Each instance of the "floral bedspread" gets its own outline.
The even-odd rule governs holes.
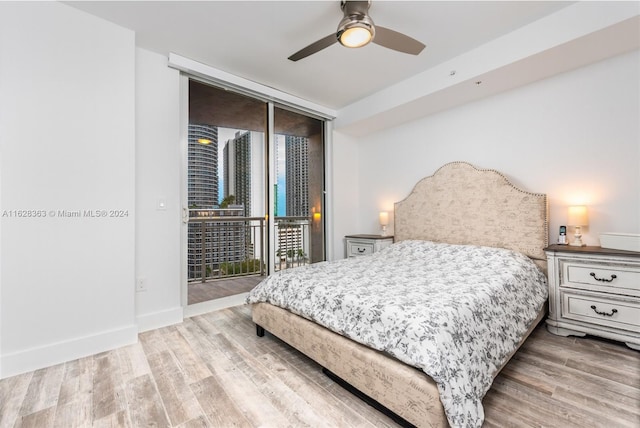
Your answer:
[[[537,266],[524,255],[505,249],[444,244],[425,241],[402,241],[372,255],[314,264],[278,272],[264,280],[249,295],[247,303],[267,302],[289,310],[353,340],[389,354],[401,361],[421,369],[436,382],[448,421],[452,427],[480,427],[484,419],[482,399],[492,384],[492,376],[516,347],[547,298],[548,292],[545,276]]]

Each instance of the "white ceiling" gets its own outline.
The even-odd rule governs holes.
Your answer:
[[[390,1],[374,0],[369,13],[376,24],[402,32],[425,43],[428,47],[418,56],[403,54],[372,44],[360,49],[347,49],[337,44],[297,62],[288,61],[288,56],[311,43],[334,32],[342,16],[338,1],[110,1],[64,2],[74,7],[135,31],[137,46],[166,55],[173,52],[224,71],[336,110],[444,62],[566,7],[574,2],[512,1],[482,2],[476,1]]]

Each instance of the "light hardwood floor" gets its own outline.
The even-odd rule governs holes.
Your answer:
[[[262,338],[257,338],[247,305],[194,317],[176,325],[141,334],[139,343],[0,381],[0,427],[232,427],[334,426],[339,427],[396,427],[393,421],[356,398],[323,375],[315,363],[269,334]],[[622,345],[590,338],[564,338],[549,334],[541,324],[496,379],[484,401],[487,427],[640,427],[640,353]]]

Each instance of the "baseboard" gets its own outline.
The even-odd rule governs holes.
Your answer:
[[[183,321],[183,307],[177,307],[166,310],[137,316],[136,320],[138,327],[138,332],[143,332],[179,323]]]
[[[222,298],[190,305],[184,308],[184,317],[186,318],[199,315],[210,312],[227,308],[229,307],[238,306],[245,304],[248,293],[242,293]]]
[[[136,343],[138,330],[136,324],[118,329],[108,331],[93,335],[60,342],[7,354],[0,356],[0,366],[2,370],[0,374],[0,379],[51,366],[128,345]]]

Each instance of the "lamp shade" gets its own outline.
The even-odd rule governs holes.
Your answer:
[[[379,213],[379,221],[381,226],[387,226],[389,221],[389,216],[388,212],[384,211]]]
[[[573,226],[588,226],[588,221],[587,206],[570,206],[568,210],[568,225]]]

